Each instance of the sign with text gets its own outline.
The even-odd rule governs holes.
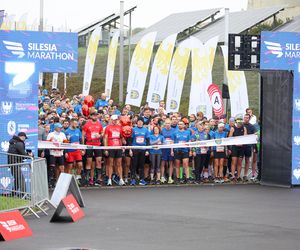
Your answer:
[[[62,217],[61,214],[64,208],[65,208],[67,212],[70,216],[73,222],[75,222],[84,217],[85,215],[83,211],[72,194],[69,194],[69,195],[62,199],[56,209],[50,221],[51,222],[55,222],[63,220],[66,220],[66,218]]]
[[[293,106],[292,129],[292,167],[291,165],[292,176],[291,185],[300,185],[300,115],[300,33],[292,32],[261,32],[261,50],[260,67],[261,69],[270,70],[276,69],[277,70],[293,70],[294,74]]]
[[[12,137],[20,132],[26,132],[29,139],[26,142],[26,148],[33,150],[34,154],[37,155],[37,147],[38,127],[37,123],[38,117],[38,98],[39,76],[39,72],[61,72],[72,73],[77,72],[78,52],[78,40],[77,33],[49,32],[19,31],[5,31],[1,30],[0,33],[0,120],[0,151],[7,151],[9,146],[9,141]]]
[[[25,220],[19,211],[14,211],[10,212],[0,213],[0,233],[2,237],[5,241],[12,240],[20,238],[32,236],[32,232],[30,228]]]

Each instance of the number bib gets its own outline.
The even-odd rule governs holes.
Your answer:
[[[224,146],[217,146],[216,148],[216,152],[224,152],[225,151]]]
[[[141,144],[145,143],[144,142],[144,137],[142,136],[137,136],[136,139],[136,143]]]

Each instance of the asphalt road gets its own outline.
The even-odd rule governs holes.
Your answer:
[[[111,188],[83,189],[82,194],[86,205],[84,209],[86,217],[75,223],[49,223],[53,209],[48,216],[42,216],[40,220],[33,217],[26,218],[33,232],[33,236],[9,242],[0,242],[0,249],[82,249],[101,249],[105,250],[142,249],[175,249],[263,249],[300,249],[300,189],[287,189],[261,186],[257,185],[230,185],[208,186],[125,188]]]

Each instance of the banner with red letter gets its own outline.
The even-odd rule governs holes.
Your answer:
[[[212,84],[208,87],[207,91],[210,98],[211,102],[215,115],[219,117],[220,116],[224,114],[224,103],[223,105],[222,95],[220,90],[216,84]]]

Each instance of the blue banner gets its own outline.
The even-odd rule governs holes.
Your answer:
[[[77,72],[78,50],[78,38],[77,33],[49,32],[17,31],[0,31],[0,129],[0,147],[1,151],[7,151],[9,146],[9,141],[12,137],[22,131],[26,133],[29,139],[26,142],[26,148],[33,150],[34,154],[37,155],[38,119],[38,86],[39,72],[61,72],[70,73]]]
[[[300,33],[288,32],[261,32],[261,47],[260,68],[268,70],[293,70],[294,72],[293,106],[292,137],[292,167],[291,165],[292,176],[291,185],[300,185]]]

